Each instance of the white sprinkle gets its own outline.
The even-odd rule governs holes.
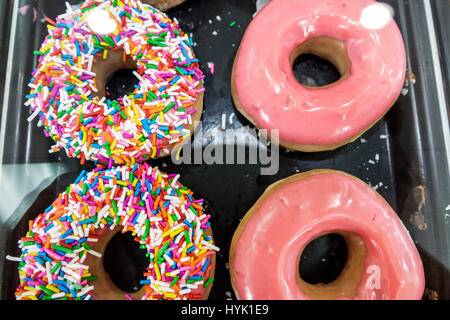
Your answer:
[[[227,116],[224,112],[222,115],[222,120],[221,129],[222,131],[226,130],[226,124]]]
[[[6,255],[5,259],[11,261],[20,262],[21,260],[21,258],[19,257],[15,257],[8,255]]]
[[[101,256],[102,258],[102,254],[98,252],[93,250],[90,250],[87,252],[95,256],[100,258]]]
[[[235,116],[235,115],[234,111],[229,117],[229,123],[232,125],[233,124],[233,120]]]

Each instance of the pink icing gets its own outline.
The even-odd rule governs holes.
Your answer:
[[[421,299],[424,288],[424,273],[421,259],[409,234],[396,214],[382,198],[362,181],[336,173],[323,173],[307,177],[281,187],[263,201],[250,220],[241,234],[235,248],[234,273],[238,298],[246,300],[257,299],[291,299],[300,300],[309,298],[300,288],[295,280],[298,269],[297,257],[301,249],[320,234],[335,231],[350,231],[358,234],[364,241],[367,251],[363,275],[354,299]]]
[[[237,95],[244,109],[259,127],[266,129],[280,129],[280,139],[288,142],[306,145],[323,145],[340,143],[353,138],[383,115],[399,96],[404,82],[406,67],[406,56],[402,36],[393,18],[383,29],[369,30],[360,24],[361,10],[377,2],[373,0],[272,0],[257,15],[250,24],[245,34],[236,60],[234,81]],[[308,89],[296,81],[290,63],[290,55],[298,45],[310,38],[326,36],[344,41],[348,56],[352,63],[349,78],[327,88]]]

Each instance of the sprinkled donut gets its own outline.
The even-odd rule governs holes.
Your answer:
[[[421,259],[411,238],[400,219],[386,201],[375,191],[359,179],[343,172],[331,170],[315,170],[292,176],[271,185],[244,217],[233,236],[230,252],[230,270],[232,284],[238,298],[244,300],[265,299],[295,300],[320,299],[395,300],[421,299],[424,291],[424,273]],[[309,284],[300,277],[299,264],[303,249],[314,239],[330,233],[340,234],[345,240],[348,250],[347,260],[344,268],[338,278],[328,284]]]
[[[193,40],[180,29],[176,19],[171,20],[167,15],[139,1],[129,0],[108,0],[104,1],[88,0],[74,7],[68,6],[67,11],[53,21],[47,17],[49,33],[38,51],[33,52],[40,57],[38,65],[34,71],[29,85],[31,89],[25,104],[31,108],[30,121],[39,116],[39,125],[44,127],[44,134],[56,142],[49,152],[64,149],[69,157],[79,158],[82,165],[86,160],[99,161],[104,164],[129,164],[170,154],[174,147],[185,142],[195,129],[195,125],[200,119],[203,106],[203,74],[192,50]],[[107,98],[105,87],[108,76],[121,69],[135,69],[134,74],[139,81],[132,93],[115,100]]]
[[[232,94],[237,109],[258,128],[279,131],[280,144],[288,149],[309,152],[332,150],[353,141],[379,121],[395,102],[400,94],[404,83],[406,71],[406,53],[401,33],[392,17],[388,7],[373,0],[301,0],[271,0],[254,18],[245,33],[234,63],[232,79]],[[339,80],[331,84],[319,87],[304,86],[295,79],[293,65],[296,59],[303,54],[313,54],[334,64],[341,75]]]
[[[30,224],[29,231],[18,243],[21,250],[19,272],[20,284],[15,293],[17,299],[101,299],[206,299],[212,286],[215,266],[215,252],[219,250],[213,243],[209,215],[204,213],[201,200],[193,199],[192,192],[178,183],[179,175],[167,175],[145,164],[135,164],[133,168],[122,166],[104,170],[100,165],[90,173],[82,172],[75,182]],[[149,258],[149,264],[143,276],[142,287],[139,291],[127,294],[116,287],[104,270],[102,256],[110,239],[118,232],[131,232]]]

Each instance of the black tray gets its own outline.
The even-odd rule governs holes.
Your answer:
[[[415,242],[423,261],[426,278],[425,299],[450,299],[450,144],[448,111],[449,71],[448,29],[449,6],[447,1],[398,1],[387,1],[395,10],[395,18],[404,36],[408,59],[408,70],[415,75],[416,83],[410,83],[393,108],[381,121],[356,141],[334,151],[310,154],[280,150],[280,170],[276,175],[264,176],[260,174],[261,165],[174,165],[169,158],[151,162],[167,172],[181,174],[181,182],[193,190],[197,198],[205,198],[213,215],[212,223],[216,244],[222,249],[218,255],[215,280],[210,299],[222,300],[235,297],[230,284],[228,265],[228,251],[232,236],[241,218],[271,183],[296,173],[319,168],[343,170],[360,178],[376,188],[397,212]],[[26,232],[28,221],[40,213],[74,180],[82,168],[75,159],[70,159],[62,152],[50,155],[47,151],[52,144],[34,123],[29,124],[26,120],[30,113],[23,105],[32,68],[36,65],[36,58],[30,53],[38,48],[46,33],[45,23],[40,22],[44,14],[52,18],[65,11],[64,1],[56,0],[3,1],[0,5],[0,97],[3,102],[1,125],[0,148],[3,171],[43,164],[56,165],[53,178],[39,179],[32,191],[22,197],[20,204],[11,210],[5,203],[1,205],[0,219],[0,282],[2,299],[13,299],[15,289],[18,283],[17,264],[4,259],[6,254],[18,256],[17,240]],[[230,92],[230,78],[233,61],[242,36],[256,9],[254,0],[192,0],[168,12],[170,16],[177,17],[185,31],[192,32],[197,56],[206,75],[205,84],[206,90],[202,122],[204,135],[221,129],[222,115],[236,114],[233,125],[227,122],[227,127],[245,132],[252,127],[234,108]],[[2,176],[1,184],[13,187],[20,196],[20,187],[36,176],[34,172],[19,183],[8,181]],[[31,5],[25,15],[18,14],[17,9],[24,5]],[[209,74],[208,62],[215,63],[215,74]],[[37,21],[33,22],[33,8],[37,9]],[[88,163],[83,168],[93,168],[93,163]],[[203,146],[209,145],[209,140],[204,138]],[[3,203],[9,200],[2,194]],[[74,4],[79,1],[67,1]]]

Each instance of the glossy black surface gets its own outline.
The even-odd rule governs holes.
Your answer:
[[[392,1],[385,1],[394,7],[397,21],[404,37],[408,56],[408,68],[416,77],[416,84],[410,85],[386,116],[360,139],[335,151],[310,154],[280,150],[280,171],[274,176],[264,176],[260,174],[261,165],[174,165],[169,158],[154,161],[163,171],[181,174],[181,182],[193,190],[196,197],[207,199],[207,207],[213,215],[211,220],[216,244],[221,248],[217,258],[215,281],[210,298],[220,300],[233,297],[228,268],[228,252],[231,239],[240,220],[270,184],[293,174],[313,169],[324,168],[343,170],[360,178],[374,187],[398,213],[415,242],[423,261],[426,275],[426,288],[436,292],[440,299],[450,299],[450,219],[446,208],[450,203],[450,182],[448,158],[443,127],[449,123],[442,120],[439,105],[443,99],[439,99],[425,12],[424,1]],[[41,192],[30,208],[19,206],[1,226],[0,241],[1,299],[13,299],[18,280],[16,263],[3,260],[6,254],[17,256],[19,252],[16,246],[17,241],[27,230],[28,221],[44,210],[77,176],[81,169],[76,160],[70,159],[63,153],[48,154],[47,150],[52,144],[36,126],[36,121],[30,124],[25,120],[30,114],[23,104],[31,71],[36,64],[36,58],[31,54],[40,44],[46,32],[45,24],[40,21],[44,14],[52,18],[65,11],[64,0],[21,0],[20,5],[29,4],[37,10],[37,21],[32,23],[33,15],[31,10],[24,16],[18,15],[13,62],[7,106],[6,135],[3,163],[63,162],[72,164],[74,171],[58,177],[46,190],[40,185]],[[255,11],[255,0],[192,0],[168,12],[170,16],[177,17],[185,31],[192,32],[196,44],[195,50],[206,76],[203,120],[203,133],[213,135],[220,128],[222,114],[230,115],[236,113],[233,124],[228,123],[227,128],[246,130],[246,126],[252,127],[234,108],[230,92],[230,79],[232,66],[241,38]],[[10,1],[1,2],[0,17],[5,17],[0,24],[2,62],[7,57],[10,27],[5,21],[11,18],[13,7]],[[420,185],[424,187],[425,203],[421,207],[414,195]],[[433,15],[437,26],[447,5],[438,10],[433,4]],[[421,230],[413,218],[422,213],[427,227]],[[445,103],[448,111],[448,74],[444,73]],[[439,44],[448,30],[436,28],[436,37]],[[1,99],[4,94],[5,73],[1,72]],[[208,62],[215,63],[215,74],[209,74]],[[440,57],[442,64],[448,66],[448,50],[446,55]],[[209,139],[203,139],[203,147],[209,143]],[[92,168],[94,164],[90,163],[83,168]],[[430,298],[429,290],[423,298]],[[0,68],[6,68],[1,62]]]

